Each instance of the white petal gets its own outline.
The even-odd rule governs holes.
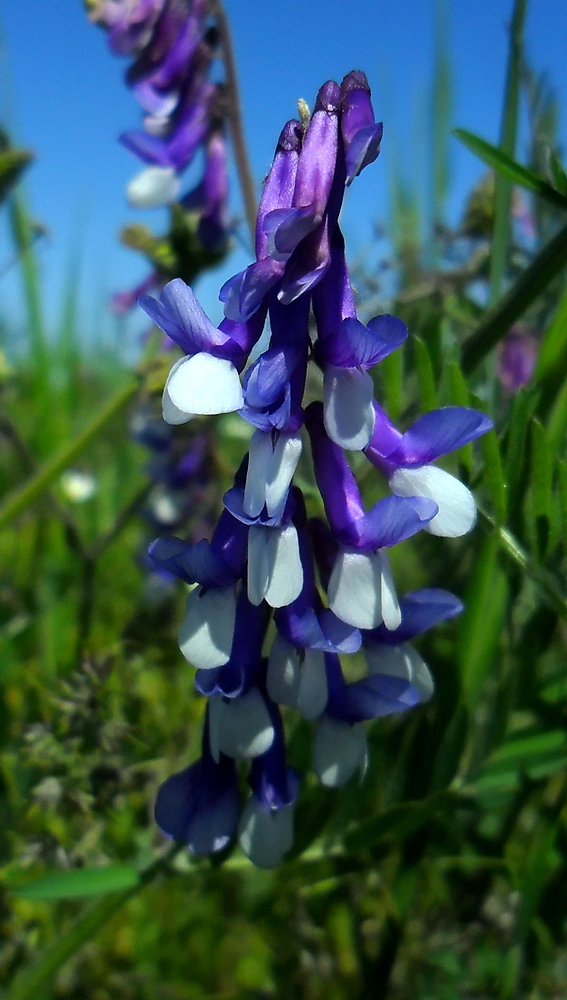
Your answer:
[[[381,611],[382,619],[386,628],[390,630],[396,629],[401,623],[402,617],[394,582],[388,557],[385,551],[381,550],[376,554],[380,560],[382,576],[381,579]]]
[[[291,848],[293,840],[293,803],[276,810],[265,809],[253,795],[247,803],[242,814],[238,830],[239,842],[246,856],[258,867],[270,870],[278,865],[287,851]]]
[[[300,594],[303,584],[303,570],[300,557],[297,532],[295,526],[290,524],[283,528],[274,528],[264,529],[268,532],[267,547],[267,556],[269,568],[269,584],[265,594],[266,601],[273,607],[281,607],[292,603]]]
[[[259,605],[264,598],[269,585],[268,536],[269,529],[260,525],[253,525],[249,528],[248,537],[248,555],[247,584],[248,598],[252,604]]]
[[[206,415],[230,412],[239,409],[243,404],[242,390],[238,374],[233,364],[229,360],[217,358],[203,351],[190,357],[185,358],[171,370],[166,384],[169,400],[177,410],[193,415]]]
[[[354,725],[323,715],[316,723],[313,752],[314,769],[321,783],[328,787],[339,787],[349,780],[358,768],[364,769],[366,760],[366,735],[362,723]]]
[[[379,553],[360,553],[351,549],[342,549],[335,562],[329,583],[328,596],[330,607],[341,620],[356,627],[370,629],[378,626],[382,622],[381,603],[382,579],[382,565]]]
[[[392,646],[380,643],[367,642],[364,648],[370,674],[382,674],[399,677],[407,680],[418,690],[423,701],[428,701],[432,696],[434,689],[434,683],[427,665],[415,648],[407,643]]]
[[[330,366],[325,369],[324,378],[324,421],[327,432],[332,441],[344,448],[360,451],[368,445],[374,428],[375,416],[373,405],[374,388],[370,374],[357,368],[347,369]]]
[[[297,706],[303,718],[310,721],[319,717],[326,707],[328,696],[327,681],[324,656],[322,651],[307,649],[301,670],[300,681],[300,686]]]
[[[174,169],[170,167],[151,166],[138,173],[129,183],[126,189],[126,194],[131,207],[146,209],[158,208],[170,204],[176,200],[179,194],[181,182]]]
[[[435,501],[439,508],[439,512],[429,523],[424,525],[424,529],[435,535],[449,537],[458,537],[468,532],[474,525],[476,518],[476,508],[473,496],[464,484],[444,470],[431,464],[413,469],[397,469],[390,479],[390,485],[394,493],[401,496],[418,496],[427,497]]]
[[[245,514],[251,517],[256,517],[261,513],[266,501],[266,484],[273,453],[271,435],[260,430],[256,430],[250,439],[249,450],[249,460],[244,495],[243,507]]]
[[[297,650],[278,633],[272,644],[269,656],[267,672],[267,691],[270,698],[278,704],[285,705],[297,709],[301,680],[301,668]]]
[[[218,723],[218,744],[220,751],[231,757],[248,759],[261,755],[267,751],[273,742],[274,730],[265,701],[257,688],[253,688],[244,695],[227,701],[220,699],[221,707]]]
[[[224,588],[210,589],[203,593],[200,587],[196,587],[188,596],[186,607],[186,615],[179,632],[179,645],[184,656],[196,669],[206,669],[218,667],[226,663],[230,656],[234,631],[236,607],[236,591],[234,586]]]
[[[168,376],[164,389],[162,399],[162,413],[164,421],[171,425],[177,425],[185,423],[193,419],[194,414],[187,413],[177,408],[171,400],[169,394],[169,381],[178,368],[184,364],[188,359],[185,357],[178,360],[173,366]]]
[[[271,460],[266,488],[265,500],[270,517],[281,517],[287,499],[288,493],[302,450],[301,438],[296,434],[280,434]]]

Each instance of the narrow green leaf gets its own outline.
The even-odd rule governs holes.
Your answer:
[[[7,1000],[42,1000],[47,995],[45,991],[58,971],[72,955],[95,936],[122,907],[133,896],[154,879],[185,845],[173,844],[166,853],[155,860],[137,876],[139,881],[118,893],[111,893],[76,918],[66,933],[59,933],[55,941],[31,970],[25,969],[17,976],[7,996]]]
[[[515,0],[509,34],[509,44],[504,101],[499,145],[502,152],[513,159],[515,154],[518,119],[519,97],[523,56],[523,34],[527,0]],[[508,179],[498,172],[495,177],[494,202],[494,221],[491,246],[489,288],[489,301],[491,306],[499,298],[508,264],[511,229],[511,215],[512,185]]]
[[[452,132],[458,140],[488,165],[505,177],[511,182],[537,194],[555,207],[567,210],[567,194],[555,189],[542,177],[530,169],[519,164],[499,148],[464,129],[456,129]]]
[[[43,467],[22,487],[7,498],[0,508],[0,530],[4,529],[19,514],[38,499],[63,470],[67,468],[97,435],[107,422],[112,418],[132,399],[138,388],[138,380],[132,379],[122,387],[93,420],[73,441],[45,463]]]
[[[567,225],[556,234],[538,254],[500,301],[487,313],[477,329],[464,345],[462,353],[462,367],[465,374],[470,374],[481,362],[487,354],[551,283],[556,276],[567,264]]]
[[[403,407],[403,350],[397,350],[384,359],[379,366],[382,384],[383,396],[386,408],[393,422],[398,423]]]
[[[531,511],[534,523],[534,530],[539,558],[543,559],[550,543],[550,531],[554,519],[553,486],[553,470],[552,457],[547,438],[546,431],[538,419],[532,419],[530,433],[531,455],[530,483],[531,491]]]
[[[524,737],[507,741],[504,745],[492,752],[487,762],[487,767],[514,768],[524,770],[544,759],[554,762],[563,762],[567,748],[567,734],[561,730],[553,730],[548,732],[531,734]]]
[[[15,896],[30,900],[54,900],[93,896],[134,887],[139,882],[139,875],[136,869],[129,865],[114,865],[105,867],[64,871],[50,874],[13,890]]]
[[[567,555],[567,460],[561,460],[557,463],[558,473],[558,487],[562,534],[565,553]]]
[[[552,321],[549,326],[543,338],[539,352],[534,377],[537,382],[543,384],[548,392],[552,387],[562,384],[567,366],[567,289],[560,299]],[[553,401],[551,396],[549,402]]]
[[[457,646],[457,654],[460,671],[464,702],[471,714],[477,705],[486,678],[493,664],[500,654],[500,643],[508,602],[508,585],[506,576],[500,566],[498,537],[492,535],[484,540],[474,567],[465,601],[465,611],[460,622]]]
[[[552,410],[548,419],[548,433],[549,443],[553,453],[564,451],[567,434],[567,381],[564,381],[560,391],[557,396]]]
[[[452,360],[447,364],[444,382],[446,389],[446,395],[443,399],[443,405],[451,405],[467,407],[471,405],[470,395],[468,385],[457,361]],[[473,447],[471,443],[459,449],[459,464],[465,468],[470,478],[473,466]]]
[[[501,525],[506,521],[507,511],[507,494],[503,471],[502,462],[498,440],[495,431],[491,430],[480,439],[484,465],[483,476],[489,495],[496,522]]]
[[[551,150],[549,158],[549,165],[554,185],[556,189],[560,194],[564,195],[567,201],[567,175],[563,166],[555,150]]]
[[[8,195],[11,189],[19,180],[25,168],[33,159],[33,154],[27,150],[11,148],[0,152],[0,201],[4,201]]]
[[[434,373],[430,355],[427,346],[423,340],[416,336],[413,340],[414,345],[420,407],[425,412],[438,407]]]
[[[422,801],[412,801],[393,806],[383,812],[364,820],[346,834],[344,838],[346,852],[356,852],[371,847],[384,837],[395,837],[398,843],[416,832],[437,814],[445,814],[452,808],[456,808],[461,802],[460,798],[453,793],[443,790]]]
[[[526,442],[529,422],[536,406],[537,400],[534,394],[522,389],[515,397],[510,414],[505,460],[504,474],[508,489],[511,507],[520,507],[523,498],[526,481]]]

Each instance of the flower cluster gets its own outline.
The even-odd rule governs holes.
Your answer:
[[[223,85],[211,81],[211,68],[218,42],[218,32],[210,13],[210,0],[90,0],[90,18],[107,29],[110,48],[114,54],[133,58],[125,77],[143,110],[143,128],[125,132],[119,140],[147,166],[129,183],[127,194],[132,206],[151,209],[179,201],[185,209],[199,211],[198,237],[205,247],[215,250],[224,239],[227,227],[227,170],[224,131],[225,104]],[[201,148],[205,152],[205,165],[202,181],[181,198],[182,176]]]
[[[421,530],[454,538],[471,529],[475,519],[475,502],[466,487],[435,464],[435,459],[483,434],[491,423],[482,413],[452,406],[422,415],[404,434],[396,428],[376,401],[369,370],[403,343],[408,333],[400,319],[383,314],[364,324],[358,319],[338,219],[345,188],[379,153],[383,127],[375,122],[366,77],[357,71],[321,87],[309,122],[289,121],[282,131],[262,195],[257,221],[255,262],[225,284],[221,292],[226,317],[215,329],[189,289],[178,279],[167,285],[159,299],[143,297],[140,305],[184,352],[167,377],[162,411],[168,423],[184,423],[196,415],[236,411],[254,427],[247,453],[224,500],[224,509],[210,542],[189,543],[173,537],[157,539],[150,549],[154,562],[192,586],[179,639],[182,654],[196,669],[196,686],[208,698],[200,760],[161,785],[156,804],[157,825],[199,855],[222,849],[237,831],[243,851],[260,867],[276,866],[292,843],[292,809],[298,793],[298,775],[287,765],[281,706],[290,707],[315,724],[312,765],[324,786],[340,786],[365,764],[366,752],[364,721],[405,710],[430,698],[433,685],[428,669],[409,641],[432,625],[461,611],[459,600],[443,590],[420,590],[398,600],[387,550]],[[366,511],[344,450],[361,452],[380,471],[391,492]],[[328,520],[308,519],[302,491],[292,482],[304,444],[303,426],[310,441],[315,477]],[[322,371],[324,400],[302,405],[309,363]],[[361,650],[367,660],[367,676],[352,683],[344,674],[341,657]],[[241,813],[235,762],[249,761],[249,800]],[[271,336],[267,349],[247,365],[268,316]]]

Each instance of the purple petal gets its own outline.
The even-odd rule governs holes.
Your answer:
[[[225,305],[225,313],[226,317],[237,322],[245,322],[258,310],[270,289],[281,277],[285,267],[284,263],[267,258],[251,265],[243,271],[229,279],[222,287],[219,294],[219,298]]]
[[[382,625],[364,635],[374,640],[391,645],[397,645],[411,639],[437,624],[462,612],[463,604],[459,599],[449,592],[439,589],[430,588],[410,593],[400,600],[400,607],[402,614],[402,622],[396,630],[388,630]]]
[[[407,681],[397,677],[386,675],[373,675],[355,683],[346,685],[340,697],[334,697],[326,708],[328,714],[353,724],[357,722],[373,719],[404,711],[420,703],[421,699],[418,690]]]
[[[338,540],[344,545],[355,548],[362,552],[369,552],[396,544],[415,534],[438,513],[438,505],[426,498],[389,496],[378,501],[369,512],[340,531],[336,532]],[[405,503],[399,504],[402,499]]]
[[[439,457],[472,441],[492,428],[492,421],[485,414],[472,409],[456,406],[433,410],[421,416],[403,436],[398,449],[388,456],[388,461],[395,465],[405,467],[426,465]]]
[[[264,224],[264,230],[267,240],[267,252],[272,259],[278,261],[287,261],[300,241],[309,234],[316,224],[320,221],[310,206],[300,208],[285,208],[274,210],[267,215]]]
[[[240,805],[234,763],[223,756],[218,765],[200,760],[185,770],[169,778],[159,789],[155,807],[155,817],[157,824],[163,832],[177,841],[185,841],[195,854],[209,854],[224,848],[233,835],[238,821]]]
[[[228,360],[240,357],[242,353],[240,346],[230,335],[214,327],[203,310],[190,287],[179,277],[166,284],[158,299],[150,296],[142,296],[139,300],[139,305],[162,330],[189,356],[203,351]]]
[[[379,154],[383,132],[383,123],[376,123],[367,127],[360,129],[354,137],[346,152],[347,186],[351,184],[354,177],[358,176],[364,167],[373,162]]]
[[[332,365],[351,368],[358,367],[368,369],[383,359],[404,342],[408,334],[405,324],[394,316],[384,315],[371,320],[366,326],[355,318],[344,318],[332,336],[326,338],[324,350],[324,360]]]

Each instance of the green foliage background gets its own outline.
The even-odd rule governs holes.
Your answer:
[[[137,513],[148,495],[144,450],[129,437],[128,414],[158,394],[170,364],[151,342],[135,374],[116,355],[79,344],[72,284],[56,338],[45,333],[28,208],[13,187],[28,157],[4,143],[0,155],[0,192],[6,198],[27,307],[29,347],[24,360],[13,361],[6,347],[1,366],[0,539],[0,973],[6,1000],[47,997],[105,1000],[193,1000],[266,997],[353,998],[560,997],[567,991],[567,817],[566,636],[565,555],[567,540],[567,181],[549,128],[555,101],[520,64],[524,4],[515,4],[500,148],[462,132],[460,136],[497,174],[471,194],[461,232],[444,240],[470,239],[463,263],[452,271],[445,266],[442,234],[424,223],[441,223],[446,187],[448,60],[441,49],[433,89],[432,194],[426,211],[399,176],[393,180],[391,229],[399,281],[395,301],[387,304],[410,328],[409,343],[379,367],[376,390],[393,418],[405,426],[418,411],[444,405],[476,405],[493,415],[496,430],[444,463],[474,488],[481,512],[475,532],[459,541],[418,537],[395,550],[394,569],[400,591],[438,585],[465,597],[465,613],[421,640],[420,649],[436,678],[437,694],[429,706],[370,726],[370,764],[364,778],[332,793],[305,777],[297,812],[294,854],[275,873],[256,871],[236,849],[212,860],[195,860],[163,843],[150,813],[159,781],[197,756],[203,706],[175,640],[184,594],[160,603],[150,601],[139,557],[147,532]],[[536,331],[540,346],[535,376],[516,396],[504,396],[495,374],[495,347],[520,318]],[[214,420],[215,480],[210,501],[218,503],[247,445],[235,417]],[[509,218],[513,185],[527,193],[538,240],[530,254],[516,242]],[[532,156],[525,166],[515,162],[517,108],[522,86],[532,104]],[[96,494],[82,505],[72,504],[61,485],[61,473],[70,468],[88,471],[96,478]],[[309,772],[310,725],[290,719],[290,762]],[[161,244],[169,270],[193,273],[211,262],[194,259],[189,238],[180,262]],[[361,311],[373,312],[381,293],[373,275],[360,273]],[[376,480],[361,464],[359,471],[366,501],[375,500]],[[489,289],[486,308],[468,294],[473,279]],[[314,513],[317,501],[307,464],[299,470]]]

